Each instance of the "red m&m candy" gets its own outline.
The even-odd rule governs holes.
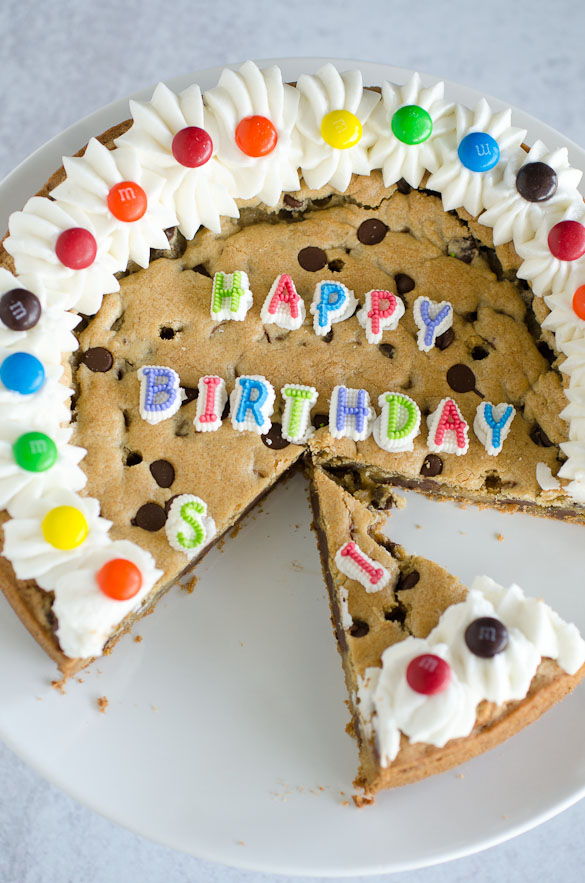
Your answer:
[[[263,116],[253,115],[242,119],[237,125],[235,133],[236,144],[243,153],[251,157],[261,157],[269,154],[275,149],[278,138],[275,126],[270,120]]]
[[[407,683],[415,692],[426,695],[433,695],[445,690],[449,683],[451,675],[450,665],[442,658],[433,654],[423,654],[412,659],[407,668],[406,675]]]
[[[140,591],[142,584],[142,575],[140,570],[133,562],[126,559],[116,558],[105,563],[96,575],[98,585],[102,592],[111,599],[123,601],[131,599]]]
[[[145,191],[136,183],[129,181],[124,181],[116,184],[110,189],[107,199],[108,208],[112,215],[117,219],[124,222],[133,222],[138,220],[143,217],[147,209],[147,197]]]
[[[571,261],[576,260],[585,254],[585,227],[579,222],[572,220],[566,220],[560,222],[553,226],[548,235],[548,244],[551,254],[556,258],[563,261]]]
[[[194,168],[202,166],[211,158],[213,151],[213,143],[209,134],[203,128],[193,126],[184,128],[175,135],[172,142],[172,153],[177,162],[186,167],[190,168]]]
[[[68,268],[77,270],[89,267],[95,259],[97,252],[97,242],[89,230],[80,227],[76,227],[63,231],[58,237],[55,248],[56,254],[60,262]]]

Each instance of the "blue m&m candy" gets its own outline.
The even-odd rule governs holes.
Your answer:
[[[34,356],[25,352],[16,352],[5,358],[0,366],[0,380],[6,389],[25,395],[34,393],[40,389],[45,379],[45,373],[42,363]]]
[[[458,148],[458,155],[461,162],[468,169],[475,172],[484,172],[489,170],[496,165],[500,157],[500,150],[497,142],[490,134],[479,132],[473,132],[465,136],[461,141]]]

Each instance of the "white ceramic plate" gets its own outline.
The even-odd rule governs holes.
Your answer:
[[[454,771],[379,797],[374,807],[359,811],[347,804],[357,763],[356,748],[344,731],[347,718],[342,672],[333,637],[303,478],[299,474],[278,487],[222,548],[213,550],[198,569],[197,589],[192,595],[175,588],[135,630],[144,640],[123,639],[111,657],[100,660],[62,695],[49,685],[56,672],[0,597],[0,737],[45,777],[98,812],[143,835],[196,856],[247,868],[291,874],[350,875],[387,872],[423,866],[476,851],[522,832],[561,811],[585,794],[585,692],[582,688],[510,742]],[[468,583],[477,573],[487,573],[502,583],[519,582],[529,593],[541,596],[585,632],[582,528],[521,515],[511,516],[430,502],[410,493],[407,509],[392,515],[392,535],[411,550],[435,559]],[[38,151],[0,185],[2,211],[17,209],[60,163],[60,157],[128,115],[125,100],[90,116]],[[515,120],[528,128],[530,142],[539,137],[551,146],[564,142],[559,134],[519,111]],[[407,71],[360,62],[366,82],[406,81]],[[281,61],[287,79],[317,68],[323,59]],[[219,70],[195,73],[169,84],[178,89],[195,80],[207,88],[216,81]],[[451,85],[450,97],[473,104],[479,96],[471,90]],[[585,168],[585,151],[572,144],[571,160],[578,167]],[[105,695],[109,701],[106,714],[99,713],[96,700]]]

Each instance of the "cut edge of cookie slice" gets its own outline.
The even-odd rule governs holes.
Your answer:
[[[485,577],[476,579],[470,590],[438,564],[408,552],[384,534],[385,516],[368,508],[318,465],[310,465],[311,499],[322,568],[329,595],[333,625],[344,670],[352,719],[347,729],[357,740],[360,764],[354,784],[358,792],[353,798],[357,806],[371,804],[379,791],[414,782],[458,765],[508,739],[570,692],[585,675],[585,645],[574,625],[565,623],[542,602],[527,598],[516,585],[506,590]],[[512,660],[519,647],[527,669],[520,689]],[[534,629],[535,605],[541,605],[537,613],[555,638],[552,643]],[[507,643],[495,653],[492,628],[496,630],[495,644],[504,638],[515,646],[506,660]],[[471,652],[465,634],[473,646],[472,622],[477,635],[474,650],[493,655],[481,657]],[[497,666],[498,688],[494,688],[489,666]],[[498,702],[483,697],[492,691],[504,697]],[[485,623],[482,641],[477,636],[485,618],[498,621]]]

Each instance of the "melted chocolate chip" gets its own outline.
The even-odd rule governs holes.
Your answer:
[[[431,453],[426,456],[419,473],[424,476],[431,477],[441,474],[443,469],[443,461],[437,454]]]
[[[35,294],[25,289],[16,288],[8,291],[0,297],[0,319],[9,329],[17,331],[24,331],[33,327],[38,323],[41,313],[41,303]]]
[[[168,340],[173,339],[176,333],[174,328],[168,327],[169,326],[165,326],[160,328],[159,333],[159,337],[164,340]]]
[[[198,388],[188,387],[182,387],[186,397],[182,402],[182,405],[188,404],[188,403],[197,399],[199,394]]]
[[[415,288],[415,283],[413,279],[408,275],[403,273],[397,273],[394,278],[398,294],[402,295],[409,292]]]
[[[139,508],[132,522],[134,525],[151,532],[155,532],[161,529],[165,524],[167,517],[165,510],[159,505],[153,502],[148,502]]]
[[[489,356],[489,351],[484,347],[478,345],[473,348],[471,352],[472,359],[477,360],[483,360]]]
[[[369,630],[369,624],[362,620],[356,619],[353,623],[349,630],[349,634],[353,637],[356,638],[362,637],[368,634]]]
[[[444,332],[435,339],[435,346],[440,350],[444,350],[448,348],[453,342],[455,338],[455,333],[452,327],[450,327]]]
[[[530,431],[530,437],[533,442],[538,446],[543,447],[552,447],[554,444],[549,438],[542,428],[537,424],[535,424]]]
[[[470,323],[474,323],[477,319],[478,315],[477,311],[472,311],[467,313],[463,315],[464,320]]]
[[[139,452],[131,451],[127,455],[125,461],[125,465],[129,467],[141,464],[140,463],[144,461],[142,456]]]
[[[329,343],[333,340],[333,337],[334,333],[332,327],[327,334],[324,335],[322,339],[323,341],[324,342],[328,344]]]
[[[396,587],[396,591],[409,590],[413,588],[419,582],[420,578],[420,573],[416,570],[414,570],[409,573],[401,576]]]
[[[412,189],[410,185],[406,182],[404,178],[401,178],[396,185],[398,191],[404,195],[408,195]]]
[[[505,650],[508,644],[508,632],[505,625],[497,619],[492,617],[480,617],[469,624],[465,632],[465,641],[468,648],[473,654],[481,658],[491,658]]]
[[[303,269],[310,272],[316,272],[324,268],[327,263],[327,257],[325,252],[319,247],[310,246],[302,249],[298,252],[298,262]]]
[[[283,203],[291,208],[298,208],[302,206],[302,202],[293,197],[289,194],[285,194],[283,198]]]
[[[406,618],[406,609],[400,605],[398,605],[391,610],[385,611],[384,616],[385,620],[395,622],[403,626]]]
[[[113,357],[110,351],[102,347],[94,347],[87,350],[82,357],[82,362],[93,372],[100,373],[104,373],[110,370],[113,365]]]
[[[373,218],[362,222],[357,231],[357,237],[360,242],[365,245],[372,245],[377,244],[383,240],[386,235],[388,229],[385,223],[377,219]]]
[[[479,253],[474,239],[462,238],[453,238],[448,242],[447,249],[448,255],[456,258],[469,265]]]
[[[328,269],[332,272],[341,272],[345,265],[344,261],[341,259],[335,259],[328,263]]]
[[[174,500],[181,496],[180,494],[176,494],[172,496],[164,503],[165,521],[168,516],[171,506]]]
[[[447,381],[452,390],[456,392],[463,393],[475,390],[476,384],[476,379],[472,370],[466,365],[460,363],[450,367],[447,372]]]
[[[171,486],[175,479],[175,470],[172,464],[168,461],[164,459],[160,459],[151,463],[149,468],[152,475],[158,485],[163,488],[167,488]]]
[[[230,412],[230,401],[229,397],[228,397],[221,416],[222,421],[226,419],[229,416]]]
[[[391,344],[387,343],[383,343],[378,346],[379,351],[386,357],[390,359],[394,357],[395,351],[395,347]]]
[[[538,202],[545,201],[551,198],[557,190],[558,182],[557,175],[553,168],[542,162],[527,163],[521,167],[517,174],[516,181],[516,187],[519,194],[528,201],[533,202]]]
[[[282,435],[282,425],[278,422],[273,422],[268,433],[261,435],[262,442],[268,447],[273,450],[279,450],[287,447],[289,443]]]
[[[329,414],[318,413],[313,416],[312,420],[312,424],[314,428],[319,429],[325,426],[329,426]]]
[[[199,264],[194,267],[193,268],[193,272],[197,273],[211,279],[211,275],[207,269],[203,264]]]

